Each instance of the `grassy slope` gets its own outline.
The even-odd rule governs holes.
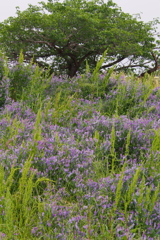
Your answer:
[[[127,77],[122,74],[116,75],[112,72],[100,75],[96,69],[93,74],[86,74],[69,80],[64,76],[59,77],[44,75],[39,68],[24,67],[21,62],[9,74],[6,70],[2,78],[5,102],[0,114],[0,133],[1,145],[0,156],[1,160],[0,171],[0,239],[61,239],[65,240],[80,239],[86,240],[91,239],[107,240],[112,239],[158,239],[159,232],[158,228],[159,218],[159,200],[158,196],[159,190],[160,148],[160,107],[159,103],[160,91],[157,83],[156,88],[151,78],[147,78],[142,81],[136,80],[132,77]],[[10,79],[8,84],[6,76]]]

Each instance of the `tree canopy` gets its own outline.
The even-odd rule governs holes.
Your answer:
[[[50,67],[52,71],[57,71],[61,73],[67,73],[71,78],[78,72],[84,71],[87,60],[90,67],[94,67],[105,50],[107,50],[105,61],[101,68],[106,69],[114,65],[116,70],[125,69],[132,69],[139,67],[147,68],[156,61],[158,65],[158,51],[155,39],[153,22],[145,23],[130,15],[122,11],[116,4],[109,0],[107,3],[99,0],[85,1],[87,0],[66,0],[63,2],[48,0],[47,3],[42,2],[37,6],[30,5],[25,11],[21,11],[17,7],[17,16],[9,18],[0,24],[0,47],[6,54],[10,60],[16,60],[22,49],[26,61],[32,60],[43,67]]]

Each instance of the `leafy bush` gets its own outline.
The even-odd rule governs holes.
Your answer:
[[[11,99],[15,100],[16,101],[21,99],[22,97],[23,90],[28,87],[28,86],[30,82],[34,72],[34,68],[31,66],[26,66],[22,63],[18,63],[15,65],[10,69],[8,77],[9,77],[10,81],[10,86],[9,91],[10,89],[10,95]]]
[[[4,68],[4,60],[1,56],[0,61],[0,108],[4,106],[6,100],[6,96],[7,86],[5,86],[4,79],[4,71],[5,73]]]

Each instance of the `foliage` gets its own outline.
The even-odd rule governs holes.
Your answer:
[[[159,53],[153,49],[156,47],[154,33],[154,24],[158,21],[147,23],[143,22],[122,11],[117,5],[110,0],[106,4],[102,1],[68,0],[61,2],[48,0],[48,3],[41,2],[41,6],[34,6],[30,5],[26,10],[22,12],[17,8],[17,17],[11,17],[4,21],[0,26],[0,41],[2,50],[6,52],[7,56],[12,60],[16,60],[22,48],[25,56],[25,61],[30,61],[31,58],[41,66],[46,67],[50,66],[50,70],[59,73],[66,73],[71,77],[80,72],[84,72],[86,60],[92,70],[94,69],[101,55],[107,50],[107,54],[104,58],[106,63],[99,68],[106,69],[114,65],[117,66],[116,69],[133,69],[137,67],[148,67],[155,60],[152,53],[154,50],[154,56]],[[127,63],[122,60],[128,60]]]
[[[49,76],[48,71],[45,72],[37,66],[32,64],[32,62],[29,63],[31,64],[25,64],[23,57],[23,56],[22,52],[19,57],[19,60],[10,66],[10,65],[6,58],[3,56],[0,64],[1,64],[0,70],[1,74],[1,87],[0,92],[1,90],[0,101],[0,105],[1,109],[4,105],[6,100],[7,101],[13,100],[15,101],[19,101],[21,100],[30,102],[31,105],[32,103],[32,107],[37,104],[42,104],[39,102],[43,99],[44,95],[44,89],[48,89],[48,83],[50,80]],[[38,87],[38,93],[37,90],[37,85]]]
[[[38,187],[41,182],[50,181],[49,179],[45,178],[39,178],[36,182],[34,179],[35,173],[34,169],[30,169],[31,165],[32,155],[26,161],[22,170],[21,176],[19,178],[20,172],[18,175],[19,169],[12,166],[10,173],[7,177],[4,167],[0,166],[0,181],[1,187],[0,191],[1,213],[0,224],[1,230],[1,234],[2,239],[6,239],[6,235],[8,240],[11,239],[14,235],[14,239],[17,235],[22,239],[27,238],[32,228],[34,221],[37,221],[36,215],[41,204],[38,199],[34,197],[34,192],[38,193]]]
[[[33,67],[30,65],[26,66],[23,64],[23,60],[22,58],[22,63],[20,59],[19,60],[14,66],[10,68],[10,70],[8,74],[8,78],[10,79],[10,84],[9,89],[10,97],[14,100],[20,100],[22,96],[23,90],[25,88],[29,87],[31,76],[33,77],[34,71],[34,65]]]
[[[8,81],[7,77],[8,73],[9,70],[7,65],[7,61],[5,57],[1,52],[0,54],[0,108],[4,105],[6,100],[9,86],[8,85]]]

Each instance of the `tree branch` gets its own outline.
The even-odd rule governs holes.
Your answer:
[[[151,53],[151,54],[154,60],[155,64],[155,66],[154,67],[147,70],[147,71],[140,74],[139,77],[143,77],[146,73],[149,74],[150,74],[156,71],[160,68],[160,65],[158,63],[158,58],[153,52],[152,50]]]
[[[101,69],[102,69],[113,66],[114,65],[117,63],[118,63],[125,59],[127,57],[122,57],[113,62],[102,66]]]
[[[88,57],[94,53],[94,51],[90,51],[84,55],[79,61],[79,65],[80,64]]]

